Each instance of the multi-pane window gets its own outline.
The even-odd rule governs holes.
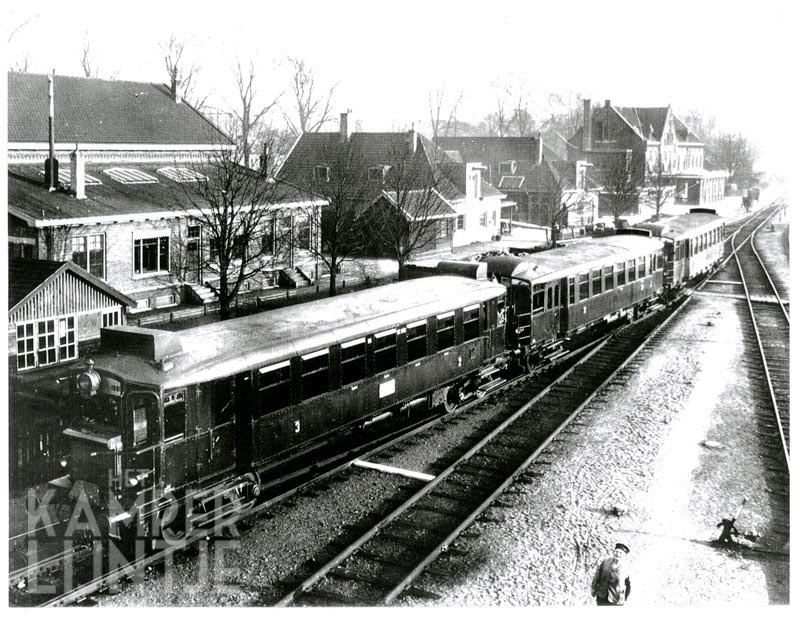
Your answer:
[[[356,382],[362,379],[366,376],[366,348],[365,339],[360,339],[341,344],[341,373],[343,386]]]
[[[17,365],[18,369],[26,369],[36,366],[34,323],[17,325]]]
[[[616,264],[615,268],[616,274],[617,284],[616,282],[616,287],[623,287],[625,284],[625,262],[621,262]]]
[[[55,329],[56,319],[49,319],[37,323],[37,362],[38,366],[42,366],[51,364],[57,362],[56,351],[56,336]]]
[[[437,350],[443,350],[454,345],[455,341],[455,316],[453,311],[436,316],[437,342]]]
[[[169,235],[164,235],[155,237],[136,239],[134,241],[134,274],[140,274],[164,272],[169,272]]]
[[[464,215],[458,215],[456,219],[456,229],[459,230],[463,230],[464,228]]]
[[[75,320],[73,316],[59,318],[48,319],[16,325],[17,342],[17,368],[21,370],[50,365],[59,362],[75,359],[78,355],[78,350],[75,327]]]
[[[276,220],[272,219],[265,224],[265,232],[262,238],[262,253],[269,255],[273,255],[275,250],[276,224]]]
[[[412,323],[407,326],[406,338],[407,348],[407,361],[409,362],[424,357],[427,353],[427,323],[425,319]]]
[[[109,310],[105,310],[102,314],[102,327],[104,328],[119,325],[121,322],[121,311],[116,308]]]
[[[463,308],[463,331],[464,333],[463,340],[468,341],[477,338],[480,334],[480,304],[476,304]]]
[[[259,369],[259,405],[258,414],[263,415],[286,407],[291,404],[292,385],[291,378],[291,367],[289,360]]]
[[[579,275],[579,300],[584,300],[589,298],[589,273]]]
[[[483,211],[480,215],[480,219],[479,224],[484,227],[487,225],[487,211]]]
[[[374,361],[376,374],[395,368],[397,364],[397,353],[396,342],[397,334],[395,329],[375,334],[374,347]]]
[[[301,391],[303,400],[311,398],[329,391],[329,351],[326,349],[301,356]]]
[[[63,361],[77,358],[77,345],[76,343],[74,317],[71,316],[58,319],[59,353],[59,360]]]
[[[99,278],[104,278],[105,274],[105,239],[103,234],[92,234],[94,235],[77,236],[70,238],[71,257],[71,261]]]

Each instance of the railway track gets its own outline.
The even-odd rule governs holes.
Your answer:
[[[506,410],[499,413],[502,420],[489,433],[479,431],[481,438],[458,455],[439,462],[439,470],[415,492],[290,590],[276,605],[281,607],[296,605],[308,606],[375,605],[388,604],[405,592],[425,595],[424,591],[413,588],[415,580],[478,518],[492,508],[504,506],[502,494],[514,484],[543,474],[550,462],[546,458],[547,448],[565,431],[574,431],[571,427],[584,408],[604,386],[613,381],[668,322],[663,315],[655,314],[630,326],[604,341],[536,395],[522,383],[496,404]]]
[[[745,336],[745,366],[754,391],[762,453],[769,476],[770,504],[773,514],[770,524],[773,543],[779,545],[788,544],[789,536],[790,436],[790,328],[789,302],[779,278],[774,276],[768,260],[763,259],[756,247],[756,235],[786,203],[782,200],[777,200],[730,236],[726,262],[714,278],[706,282],[700,293],[726,296],[734,299],[742,324],[746,325]]]

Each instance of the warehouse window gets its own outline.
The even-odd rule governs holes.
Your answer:
[[[623,287],[625,284],[625,266],[624,262],[616,264],[615,268],[616,272],[617,283],[616,287]]]
[[[589,298],[589,273],[579,275],[579,300],[584,300]]]
[[[395,368],[397,364],[397,356],[396,345],[397,333],[395,329],[382,332],[375,335],[374,359],[375,371],[376,374]]]
[[[427,323],[425,319],[412,323],[407,326],[406,338],[407,346],[407,361],[410,362],[423,357],[427,354]]]
[[[78,354],[75,326],[75,319],[72,315],[67,317],[55,318],[20,324],[16,325],[17,353],[17,368],[21,370],[45,366],[77,358]]]
[[[326,392],[329,390],[329,351],[326,349],[301,356],[301,391],[303,400],[311,398]]]
[[[602,273],[601,269],[593,269],[591,272],[592,284],[592,288],[591,295],[593,296],[598,295],[602,293]]]
[[[480,304],[476,304],[463,308],[463,323],[464,341],[468,341],[477,338],[480,334]]]
[[[259,369],[259,408],[258,412],[259,416],[288,407],[291,403],[292,386],[291,377],[291,362],[288,360]]]
[[[355,340],[341,344],[341,366],[342,386],[347,385],[363,379],[366,375],[366,349],[365,338]]]
[[[134,273],[139,274],[156,273],[161,272],[165,273],[169,271],[169,235],[164,235],[147,238],[134,239]]]
[[[614,285],[613,266],[603,266],[604,282],[604,287],[606,291],[613,289]]]
[[[453,346],[455,342],[455,316],[453,311],[441,315],[437,315],[436,320],[437,338],[437,350],[443,350]]]

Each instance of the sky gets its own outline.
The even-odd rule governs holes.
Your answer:
[[[560,92],[624,106],[671,107],[680,114],[696,109],[716,118],[718,128],[743,133],[760,147],[762,168],[787,173],[789,149],[797,103],[798,20],[794,2],[779,0],[748,2],[712,0],[604,0],[541,1],[405,0],[393,4],[352,0],[288,2],[138,0],[131,2],[41,0],[6,9],[6,64],[12,68],[27,59],[29,72],[83,76],[80,62],[85,43],[101,77],[163,83],[167,79],[159,47],[173,35],[186,42],[186,58],[199,66],[198,89],[209,93],[209,102],[223,109],[236,104],[233,66],[254,62],[258,98],[265,104],[290,88],[286,57],[305,57],[321,87],[335,87],[334,114],[349,109],[364,131],[406,130],[412,126],[430,134],[429,101],[432,93],[441,92],[446,110],[459,98],[458,119],[475,121],[493,110],[498,83],[525,92],[533,105],[545,106],[550,92]]]

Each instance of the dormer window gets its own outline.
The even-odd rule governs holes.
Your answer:
[[[499,163],[499,172],[501,175],[508,176],[515,175],[517,167],[517,162],[514,160],[510,160],[508,161],[504,161]]]
[[[368,169],[368,181],[384,182],[386,173],[390,166],[378,166],[373,166]]]
[[[330,170],[329,166],[323,165],[315,165],[314,168],[314,179],[326,182],[330,180]]]

